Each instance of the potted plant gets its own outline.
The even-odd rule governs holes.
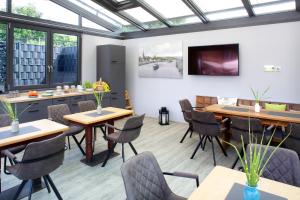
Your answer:
[[[262,150],[262,146],[264,138],[264,131],[261,138],[259,149],[256,145],[252,146],[253,143],[258,144],[257,139],[251,131],[249,122],[249,148],[248,157],[244,146],[244,142],[242,134],[241,138],[243,150],[243,158],[236,146],[228,142],[223,141],[228,144],[234,148],[238,156],[241,163],[243,169],[246,175],[246,185],[243,192],[244,200],[260,200],[260,194],[258,188],[257,190],[259,180],[263,173],[263,172],[269,161],[276,151],[289,136],[291,134],[291,130],[286,136],[274,149],[268,157],[265,157],[273,137],[276,131],[276,127],[274,130],[264,150]]]
[[[31,106],[29,106],[23,110],[19,115],[17,112],[17,108],[16,104],[14,107],[11,103],[5,101],[1,101],[2,106],[1,109],[8,115],[12,122],[11,123],[11,132],[15,133],[18,132],[19,132],[19,118],[25,110],[26,110]]]
[[[101,115],[100,114],[102,113],[102,101],[103,97],[106,92],[110,92],[110,88],[108,84],[109,83],[107,83],[103,81],[99,81],[101,82],[97,82],[93,84],[94,86],[94,95],[96,99],[97,103],[97,114]],[[102,89],[103,90],[97,90],[97,88],[100,88],[100,84]]]
[[[260,112],[261,107],[260,106],[259,102],[263,99],[270,88],[269,86],[268,88],[267,88],[261,93],[260,94],[259,90],[255,90],[252,88],[251,87],[251,91],[255,99],[255,108],[254,106],[255,112]]]
[[[93,86],[91,82],[89,81],[85,81],[84,83],[84,87],[86,91],[93,91]]]

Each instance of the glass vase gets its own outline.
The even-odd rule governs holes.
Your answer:
[[[246,200],[260,200],[260,191],[256,188],[258,187],[253,187],[246,185],[244,188],[243,195],[243,199]]]
[[[255,103],[254,109],[256,110],[254,111],[259,113],[261,108],[259,104],[260,103]]]
[[[97,114],[100,114],[98,115],[102,114],[102,107],[103,106],[99,105],[97,107]]]
[[[19,132],[19,121],[16,119],[17,120],[13,120],[11,124],[11,132],[14,133]]]

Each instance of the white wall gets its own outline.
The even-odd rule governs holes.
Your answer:
[[[96,46],[100,45],[111,44],[119,45],[123,45],[123,40],[114,39],[101,37],[88,35],[82,35],[82,83],[87,80],[94,82],[96,79],[96,61],[97,63],[96,54]]]
[[[138,113],[145,113],[149,116],[157,117],[159,108],[165,106],[169,107],[171,120],[178,121],[182,121],[182,114],[178,103],[179,99],[186,98],[190,99],[194,104],[196,95],[220,96],[246,98],[252,98],[249,87],[264,89],[268,86],[272,86],[268,94],[272,98],[269,100],[300,103],[300,22],[289,23],[240,28],[211,31],[184,34],[125,40],[124,44],[126,48],[126,83],[136,111]],[[218,77],[196,76],[187,76],[188,63],[187,58],[188,52],[187,50],[188,46],[223,44],[229,43],[240,43],[240,76],[236,77]],[[178,41],[179,40],[183,41],[183,59],[184,75],[183,79],[165,79],[143,78],[138,77],[138,52],[139,45],[151,44],[154,43]],[[281,66],[282,68],[281,72],[273,73],[267,73],[263,71],[264,64],[271,64]]]

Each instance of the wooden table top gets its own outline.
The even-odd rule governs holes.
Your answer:
[[[0,148],[10,145],[38,138],[54,134],[61,132],[63,132],[69,129],[69,127],[52,121],[47,119],[41,119],[43,120],[39,120],[20,124],[20,129],[23,127],[32,127],[37,129],[37,131],[29,132],[31,133],[21,134],[17,134],[8,138],[0,139]],[[0,128],[0,135],[2,131],[3,132],[10,131],[11,127],[7,126],[8,127],[4,127]]]
[[[96,112],[96,110],[91,111],[83,112],[67,115],[66,115],[63,117],[67,120],[81,124],[88,125],[107,121],[113,119],[126,116],[129,116],[133,114],[133,111],[131,110],[122,109],[118,108],[111,107],[107,107],[102,109],[103,112],[106,112],[104,111],[111,112],[110,113],[97,116],[98,115],[93,116],[89,116],[89,114],[92,114]]]
[[[219,166],[216,166],[204,180],[200,185],[192,194],[187,200],[223,200],[225,199],[234,183],[245,184],[246,180],[246,177],[244,173],[239,171]],[[271,180],[264,178],[260,178],[258,186],[259,190],[274,194],[279,196],[284,197],[290,200],[299,200],[300,194],[300,188]]]
[[[217,113],[230,115],[235,116],[248,117],[261,119],[277,121],[283,122],[294,123],[300,123],[300,117],[283,116],[272,114],[268,114],[268,112],[272,112],[272,111],[267,111],[262,109],[261,112],[258,113],[253,110],[253,108],[246,106],[227,106],[216,104],[205,107],[206,111]],[[245,108],[250,110],[246,112],[234,110],[228,110],[223,108],[225,107],[240,108]],[[292,111],[273,111],[273,112],[287,114],[289,113],[293,114],[296,114],[300,116],[300,112]]]

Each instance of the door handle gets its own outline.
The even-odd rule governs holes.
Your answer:
[[[51,68],[48,64],[47,66],[49,74],[51,72]]]

